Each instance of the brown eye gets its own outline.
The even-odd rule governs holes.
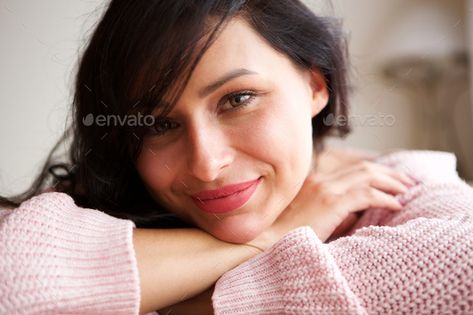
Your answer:
[[[239,106],[244,103],[246,103],[244,102],[252,97],[250,95],[240,94],[242,95],[237,95],[230,98],[230,101],[234,100],[233,104],[232,102],[230,102],[233,107],[235,107]]]
[[[255,98],[255,94],[251,92],[241,92],[237,93],[231,94],[224,98],[224,102],[221,106],[223,110],[235,110],[250,104],[253,99]],[[229,106],[226,105],[228,104]]]
[[[169,131],[170,130],[175,129],[179,127],[178,123],[168,119],[156,119],[155,123],[152,128],[153,128],[154,134],[159,136],[163,135]]]

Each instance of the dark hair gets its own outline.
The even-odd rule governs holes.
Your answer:
[[[49,155],[39,175],[28,191],[14,197],[0,199],[0,204],[7,206],[18,206],[21,202],[38,194],[49,185],[54,184],[56,190],[69,194],[79,206],[97,209],[116,217],[133,220],[138,227],[171,227],[187,225],[152,199],[145,188],[133,164],[142,149],[142,140],[147,130],[136,126],[108,127],[84,124],[87,115],[148,115],[165,95],[171,94],[171,102],[160,107],[160,116],[168,113],[181,93],[200,58],[229,20],[237,16],[246,20],[273,48],[286,55],[295,65],[308,69],[317,69],[324,75],[330,94],[327,106],[312,120],[314,144],[319,152],[323,147],[323,140],[328,135],[345,136],[350,130],[348,125],[339,126],[323,123],[328,115],[347,115],[346,43],[338,21],[330,17],[317,16],[299,0],[144,0],[137,1],[112,0],[93,33],[81,57],[75,84],[71,124]],[[61,143],[70,138],[71,142],[68,154],[69,161],[60,163],[51,157]]]

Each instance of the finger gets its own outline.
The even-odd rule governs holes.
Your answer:
[[[340,171],[337,175],[343,175],[351,173],[355,171],[364,171],[374,173],[383,173],[388,175],[403,183],[405,185],[409,187],[416,185],[416,181],[403,172],[398,171],[388,166],[383,165],[378,163],[366,161],[362,161],[362,162],[355,164],[348,168],[344,170],[340,170]]]
[[[405,184],[398,179],[392,177],[382,173],[380,173],[373,176],[369,181],[370,186],[377,189],[382,191],[388,193],[395,195],[400,194],[407,192],[408,188]]]
[[[358,188],[350,190],[345,196],[345,202],[352,205],[347,208],[352,212],[355,212],[369,208],[375,207],[378,208],[383,208],[395,211],[400,211],[403,207],[397,199],[391,195],[385,193],[372,187],[366,188]]]
[[[361,188],[371,186],[378,189],[395,195],[397,194],[404,193],[408,190],[408,186],[396,178],[394,178],[383,172],[383,169],[378,170],[374,168],[369,171],[354,168],[348,173],[342,175],[336,178],[332,179],[331,186],[337,193],[342,193],[354,187],[358,187]]]
[[[401,182],[405,185],[409,187],[415,186],[416,185],[416,181],[415,181],[405,173],[403,172],[398,171],[392,168],[382,165],[374,163],[373,167],[379,169],[381,173],[382,172],[392,177]]]

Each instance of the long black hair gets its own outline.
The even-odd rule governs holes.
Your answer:
[[[186,224],[153,200],[145,188],[134,166],[136,160],[142,148],[142,141],[147,129],[129,124],[121,126],[102,126],[87,123],[87,119],[101,115],[119,117],[150,114],[156,106],[160,106],[160,114],[164,116],[171,110],[202,56],[231,18],[241,17],[276,50],[286,55],[295,65],[308,69],[317,69],[324,75],[329,91],[328,105],[312,121],[314,144],[320,153],[324,138],[329,135],[345,136],[350,130],[350,126],[326,124],[324,120],[329,115],[348,117],[346,60],[347,56],[345,39],[338,21],[331,17],[318,16],[299,0],[140,0],[134,1],[112,0],[97,25],[79,61],[72,107],[72,123],[50,153],[38,177],[26,192],[10,198],[0,197],[0,205],[13,207],[52,186],[55,190],[69,194],[79,206],[97,209],[116,217],[133,220],[138,227],[165,227],[186,226]],[[60,143],[68,139],[70,143],[67,161],[57,161],[52,157]],[[171,102],[164,105],[158,105],[165,95],[171,95]]]

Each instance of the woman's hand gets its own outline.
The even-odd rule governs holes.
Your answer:
[[[344,166],[330,173],[313,173],[308,176],[298,194],[288,207],[284,210],[271,227],[260,236],[249,243],[263,248],[268,248],[274,240],[278,240],[287,232],[297,227],[310,225],[321,240],[326,241],[346,219],[358,212],[371,207],[385,208],[394,211],[402,210],[402,206],[394,196],[404,192],[415,183],[411,178],[388,167],[368,161],[361,161],[354,164]]]

